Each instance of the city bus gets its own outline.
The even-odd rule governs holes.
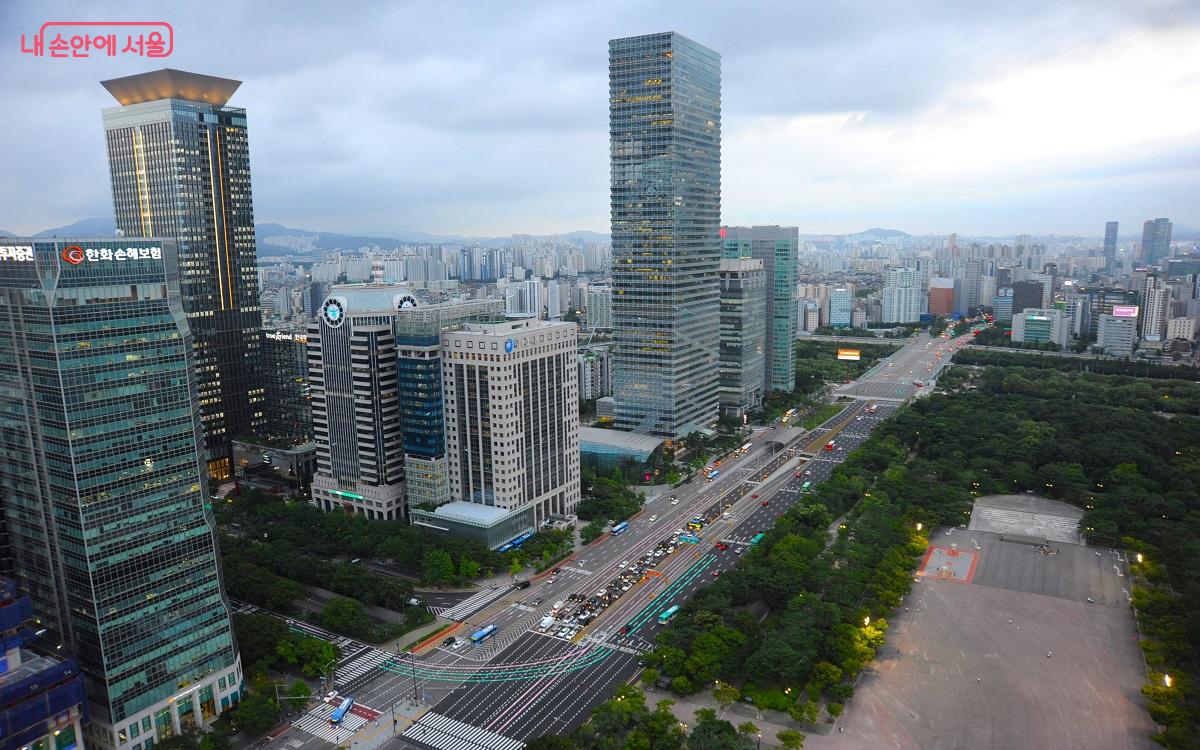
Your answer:
[[[812,487],[812,481],[805,481],[801,488],[802,492],[809,492]]]
[[[329,719],[331,725],[335,725],[339,724],[354,705],[354,699],[348,697],[334,710]]]
[[[678,605],[674,605],[658,615],[658,624],[664,626],[670,623],[678,613],[680,608]]]
[[[491,624],[477,631],[470,636],[470,642],[474,645],[479,645],[495,634],[499,630],[495,624]]]
[[[627,521],[623,521],[614,525],[611,530],[611,535],[615,536],[619,535],[628,529],[629,525]]]
[[[716,478],[720,475],[720,470],[711,470],[706,476],[707,480],[712,480]]]
[[[753,447],[752,443],[747,443],[743,445],[739,449],[742,454],[748,453],[751,449]]]
[[[750,546],[754,546],[760,543],[765,536],[765,533],[759,533],[752,538],[750,542]]]

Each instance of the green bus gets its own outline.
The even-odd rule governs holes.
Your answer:
[[[751,538],[750,545],[753,546],[759,544],[765,536],[765,533],[760,533]]]
[[[812,481],[806,481],[801,485],[802,492],[809,492],[812,487]]]
[[[678,613],[680,608],[678,605],[674,605],[658,615],[658,624],[664,626],[670,623]]]

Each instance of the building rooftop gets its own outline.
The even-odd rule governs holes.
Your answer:
[[[664,442],[663,438],[643,434],[614,430],[589,427],[579,427],[579,438],[582,449],[585,444],[591,446],[620,449],[632,452],[649,454]]]
[[[479,525],[489,526],[501,520],[513,512],[503,508],[462,501],[454,501],[436,507],[433,512],[437,516],[455,520],[465,521]]]
[[[240,81],[166,68],[159,70],[100,82],[121,105],[129,105],[165,99],[180,99],[205,103],[216,106],[224,106],[240,86]]]

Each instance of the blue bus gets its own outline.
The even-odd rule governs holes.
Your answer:
[[[664,626],[670,623],[678,613],[680,608],[678,605],[674,605],[658,615],[658,624]]]
[[[752,546],[758,545],[765,537],[764,533],[757,534],[751,539],[750,544]]]
[[[498,553],[504,553],[520,547],[526,541],[534,535],[527,532],[502,545],[497,550]]]
[[[678,540],[680,543],[699,544],[700,540],[697,536],[689,534],[684,534],[679,536]]]
[[[712,480],[716,478],[720,475],[720,470],[712,470],[706,475],[708,480]]]
[[[495,624],[491,624],[477,631],[470,636],[470,642],[474,645],[478,645],[480,644],[495,634],[499,630]]]
[[[619,535],[628,529],[629,525],[627,521],[623,521],[612,526],[611,533],[614,536]]]
[[[334,710],[329,719],[331,725],[335,725],[339,724],[354,705],[354,699],[348,697]]]

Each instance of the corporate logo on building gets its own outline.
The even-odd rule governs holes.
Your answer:
[[[504,347],[506,353],[513,353],[516,344],[514,339],[508,338],[505,342]]]
[[[331,297],[326,299],[321,308],[321,315],[328,326],[335,328],[340,326],[344,320],[344,305],[336,298]]]
[[[69,245],[61,251],[61,259],[72,265],[78,265],[85,262],[110,261],[119,261],[145,259],[162,260],[162,247],[100,248],[85,248],[78,245]],[[22,246],[0,245],[0,261],[29,262],[34,261],[34,247],[26,245]]]

